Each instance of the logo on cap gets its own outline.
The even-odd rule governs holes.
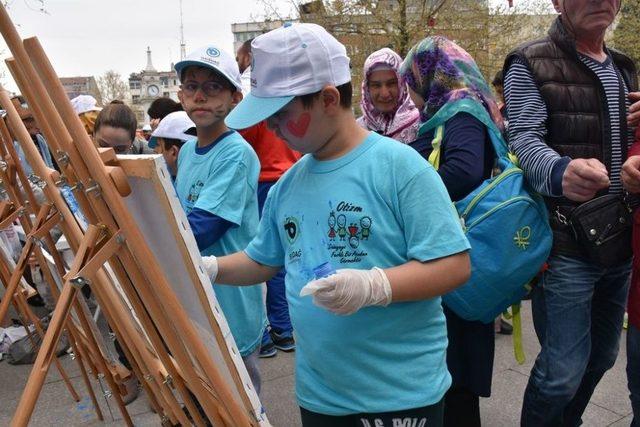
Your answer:
[[[220,56],[220,52],[217,48],[211,47],[206,50],[207,55],[211,56],[212,57],[216,57]]]
[[[218,60],[205,56],[201,56],[200,59],[202,62],[210,64],[217,67],[218,65],[219,67],[220,63]]]

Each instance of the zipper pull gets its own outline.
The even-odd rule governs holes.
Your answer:
[[[610,222],[604,229],[603,231],[598,238],[595,243],[596,245],[600,245],[602,244],[604,239],[606,238],[613,227],[613,226]]]

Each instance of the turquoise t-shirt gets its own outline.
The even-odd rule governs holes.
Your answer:
[[[311,297],[299,297],[300,289],[314,278],[313,269],[327,261],[335,268],[369,269],[373,267],[387,268],[403,264],[410,260],[427,261],[469,250],[469,245],[447,192],[436,171],[412,149],[391,139],[371,133],[364,142],[342,157],[328,161],[319,161],[310,155],[305,156],[285,174],[271,190],[265,204],[258,234],[245,251],[250,258],[265,265],[286,267],[286,291],[292,323],[296,334],[296,393],[300,405],[310,411],[330,415],[394,411],[420,407],[439,402],[452,381],[446,366],[447,335],[440,298],[392,304],[387,307],[366,307],[350,316],[339,316],[314,305]]]
[[[255,235],[258,227],[257,185],[260,166],[258,158],[252,148],[236,131],[219,141],[205,154],[196,153],[197,140],[187,141],[180,150],[178,158],[178,171],[175,183],[177,194],[185,211],[189,214],[195,207],[214,214],[234,224],[217,242],[201,252],[203,256],[212,255],[219,256],[231,254],[243,250]],[[266,318],[260,285],[243,287],[216,285],[214,291],[227,320],[239,350],[244,357],[250,354],[259,346],[263,330],[266,324]]]

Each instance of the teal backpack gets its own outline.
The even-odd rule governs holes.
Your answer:
[[[463,99],[445,106],[420,128],[419,135],[436,128],[429,162],[438,170],[445,122],[459,112],[465,112],[474,116],[486,126],[496,155],[496,160],[494,176],[487,180],[463,199],[454,203],[466,236],[470,242],[471,276],[468,282],[442,297],[443,302],[459,316],[466,320],[490,323],[510,306],[519,302],[527,292],[527,286],[540,270],[550,253],[552,242],[552,233],[549,225],[547,209],[541,197],[527,189],[522,170],[515,165],[517,161],[509,152],[502,134],[483,107],[475,100]]]

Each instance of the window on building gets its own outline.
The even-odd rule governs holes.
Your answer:
[[[141,84],[140,81],[130,81],[130,89],[139,89],[141,88]]]
[[[160,80],[161,85],[166,88],[167,87],[169,86],[169,81],[168,77],[161,77]]]
[[[163,97],[168,97],[170,96],[170,92],[163,92]]]
[[[140,96],[138,95],[132,95],[132,102],[134,103],[138,103],[140,99]]]

